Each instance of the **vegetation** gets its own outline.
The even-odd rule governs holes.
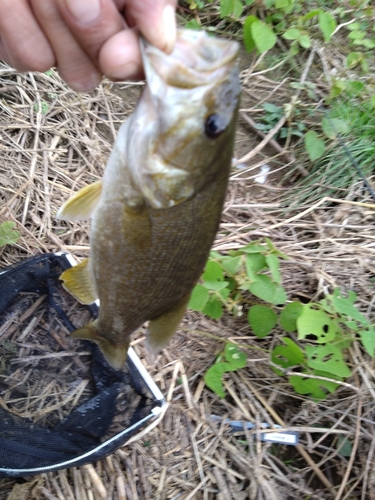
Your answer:
[[[282,285],[282,279],[280,269],[280,259],[287,259],[286,255],[276,249],[272,242],[266,238],[265,242],[256,241],[225,256],[213,251],[202,276],[201,284],[196,285],[189,304],[190,308],[204,313],[214,319],[221,318],[224,309],[236,316],[246,313],[251,331],[260,339],[267,337],[278,325],[283,331],[281,338],[282,344],[273,348],[270,355],[274,371],[279,375],[287,374],[289,382],[297,393],[310,395],[317,400],[325,398],[328,393],[334,392],[338,385],[335,381],[341,382],[353,374],[346,360],[346,351],[354,341],[359,341],[369,356],[375,357],[375,326],[355,307],[356,294],[350,291],[346,298],[337,288],[321,300],[304,304],[298,301],[288,301],[286,292]],[[221,381],[222,376],[225,372],[234,371],[246,365],[246,356],[234,343],[227,342],[222,353],[218,357],[214,366],[209,369],[205,376],[205,383],[221,397],[225,396]],[[297,337],[288,335],[297,332]]]

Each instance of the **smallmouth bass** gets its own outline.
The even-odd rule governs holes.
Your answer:
[[[63,205],[56,216],[60,220],[83,220],[91,217],[90,257],[61,275],[64,287],[81,303],[88,304],[100,299],[99,319],[73,332],[72,337],[95,341],[110,364],[117,369],[123,366],[132,333],[148,320],[148,347],[156,352],[168,343],[182,319],[193,288],[201,274],[217,231],[225,196],[231,164],[240,93],[237,64],[238,43],[209,36],[204,32],[179,30],[174,51],[169,56],[142,40],[141,49],[147,84],[134,112],[120,128],[102,180],[82,189]]]

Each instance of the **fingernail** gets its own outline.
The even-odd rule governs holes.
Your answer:
[[[88,24],[92,23],[99,16],[101,7],[100,0],[66,0],[66,5],[71,14],[79,23]]]
[[[164,9],[163,14],[163,20],[164,36],[166,44],[165,46],[165,50],[167,53],[171,53],[174,47],[176,39],[176,25],[175,10],[171,5],[167,5]]]
[[[85,76],[84,80],[76,81],[69,81],[68,84],[74,91],[79,92],[87,93],[92,91],[100,84],[102,79],[101,75],[97,72],[90,73]]]
[[[122,65],[116,67],[105,75],[112,79],[123,80],[130,79],[134,78],[140,74],[140,69],[139,64],[130,61]]]

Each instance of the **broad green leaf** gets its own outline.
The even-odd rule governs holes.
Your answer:
[[[305,363],[304,355],[302,351],[299,346],[290,339],[285,336],[282,340],[287,345],[281,345],[277,346],[273,349],[271,359],[273,363],[279,365],[285,369],[289,367],[294,366],[304,365]],[[277,374],[281,376],[283,372],[274,368],[272,368]]]
[[[347,122],[341,119],[335,118],[323,118],[322,123],[322,128],[325,135],[331,139],[335,138],[337,134],[339,134],[343,133],[344,134],[348,132],[349,128]]]
[[[299,29],[295,28],[290,28],[292,29],[288,29],[282,36],[284,38],[288,40],[296,40],[301,36],[301,32]]]
[[[331,382],[318,379],[309,378],[305,378],[298,376],[290,376],[289,381],[297,393],[302,394],[307,394],[311,395],[314,399],[318,400],[322,400],[326,397],[328,392],[333,393],[338,386],[338,384]]]
[[[225,346],[224,353],[226,361],[233,367],[236,369],[244,368],[246,365],[246,354],[239,349],[235,344],[231,343],[228,342]]]
[[[335,79],[331,87],[330,91],[329,98],[334,98],[340,95],[346,88],[346,80],[340,79]]]
[[[355,97],[359,95],[363,90],[365,87],[365,83],[362,82],[357,80],[349,80],[347,81],[346,90],[346,94],[350,97]]]
[[[20,237],[20,233],[17,231],[12,229],[16,226],[16,223],[12,221],[6,221],[1,224],[0,225],[0,247],[7,245],[11,245],[16,243]]]
[[[368,329],[359,331],[360,338],[363,345],[368,354],[372,357],[375,357],[375,327],[370,326]]]
[[[268,249],[272,251],[274,253],[279,257],[285,260],[289,260],[289,257],[285,254],[276,248],[273,243],[271,239],[266,237],[265,239]]]
[[[236,18],[238,18],[241,16],[243,9],[243,5],[241,0],[234,0],[234,4],[233,13]]]
[[[360,64],[364,57],[364,54],[363,54],[359,52],[352,52],[347,56],[346,61],[346,66],[349,68],[351,68],[357,65],[358,64]]]
[[[333,33],[336,28],[337,24],[335,19],[330,13],[322,11],[320,11],[319,16],[319,26],[323,35],[324,40],[325,42],[329,42]]]
[[[328,344],[326,345],[322,345],[314,346],[306,345],[305,350],[308,360],[307,365],[314,370],[321,370],[343,378],[349,377],[351,375],[351,371],[344,361],[342,351],[338,349],[332,344]]]
[[[275,291],[275,287],[270,278],[266,275],[260,274],[255,281],[251,284],[249,288],[250,292],[259,298],[267,302],[272,303]]]
[[[280,322],[283,329],[287,332],[293,332],[297,330],[297,318],[302,314],[303,306],[300,302],[293,302],[286,305],[283,309],[280,316]]]
[[[256,279],[257,280],[250,284],[249,289],[252,294],[265,301],[276,305],[284,304],[287,298],[285,291],[281,286],[272,282],[269,276],[262,274],[258,274]]]
[[[298,42],[303,48],[307,49],[311,47],[311,43],[312,43],[310,38],[307,34],[302,34],[298,40]]]
[[[206,304],[208,300],[209,296],[209,292],[206,288],[199,284],[197,284],[194,288],[191,295],[188,305],[188,308],[198,311],[202,311]]]
[[[336,448],[341,456],[348,458],[350,457],[352,453],[353,447],[350,441],[347,436],[338,435],[337,438]]]
[[[241,14],[243,9],[243,5],[241,1],[242,0],[220,0],[220,14],[221,18],[223,18],[229,16],[233,14],[235,17],[239,17]]]
[[[223,271],[221,267],[218,263],[213,261],[210,261],[206,264],[204,273],[202,277],[203,281],[216,281],[214,280],[222,281],[224,278]]]
[[[311,161],[313,161],[319,158],[324,154],[325,150],[325,144],[323,140],[319,138],[316,132],[310,131],[305,134],[304,141],[306,150]]]
[[[261,270],[266,268],[266,260],[264,255],[260,253],[251,253],[246,256],[246,268],[247,276],[248,276],[250,280],[255,281],[257,278],[257,273]]]
[[[229,282],[227,281],[205,281],[203,284],[204,287],[210,290],[218,291],[223,289],[227,287],[229,284]]]
[[[313,336],[315,341],[319,344],[324,344],[333,340],[338,332],[340,331],[339,327],[336,321],[332,320],[325,312],[320,309],[315,309],[309,304],[304,305],[301,313],[297,319],[298,340],[302,340],[309,336]]]
[[[248,315],[248,320],[251,327],[255,335],[260,338],[263,338],[268,335],[277,324],[277,316],[275,312],[270,308],[266,306],[260,305],[255,305],[249,308]]]
[[[223,257],[221,261],[222,265],[222,266],[227,273],[231,276],[233,276],[237,274],[242,264],[242,260],[241,256],[236,256],[238,257]]]
[[[285,290],[282,286],[278,284],[274,284],[274,295],[272,303],[275,305],[282,305],[286,302],[287,298],[287,296]]]
[[[279,269],[279,260],[277,256],[273,253],[268,255],[267,255],[265,259],[268,266],[271,272],[272,280],[276,283],[280,284],[281,280],[281,277]]]
[[[271,27],[262,21],[258,21],[251,24],[250,29],[254,42],[260,54],[261,53],[265,52],[270,49],[276,44],[277,38]]]
[[[219,319],[223,314],[223,306],[222,302],[218,299],[213,297],[207,302],[202,312],[213,319]]]
[[[320,9],[317,9],[313,10],[308,13],[300,18],[302,22],[310,19],[320,14]]]
[[[256,46],[253,37],[251,30],[251,25],[256,22],[259,22],[258,18],[252,15],[247,17],[244,24],[243,33],[244,44],[247,51],[248,52],[250,52],[255,49]]]
[[[271,113],[276,115],[276,117],[282,116],[283,114],[283,109],[280,107],[272,103],[266,102],[262,104],[262,108],[268,113]]]
[[[365,317],[353,304],[353,295],[348,296],[348,298],[342,297],[340,290],[336,288],[332,296],[333,305],[336,311],[340,314],[342,314],[355,320],[366,326],[369,325],[369,321]],[[354,301],[356,297],[354,293]]]
[[[267,252],[268,248],[264,245],[254,244],[249,244],[242,248],[242,252],[250,254],[251,253],[263,253]]]
[[[210,367],[207,371],[204,377],[205,384],[214,392],[220,397],[223,398],[225,397],[225,394],[222,382],[222,378],[223,374],[227,371],[226,368],[227,363],[219,362]]]
[[[192,19],[185,23],[185,28],[194,30],[198,30],[202,29],[202,27],[198,22],[196,19]]]

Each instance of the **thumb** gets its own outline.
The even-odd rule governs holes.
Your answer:
[[[126,3],[126,17],[131,19],[137,26],[142,34],[151,44],[168,53],[172,52],[176,38],[176,27],[175,12],[177,0],[128,0]]]

